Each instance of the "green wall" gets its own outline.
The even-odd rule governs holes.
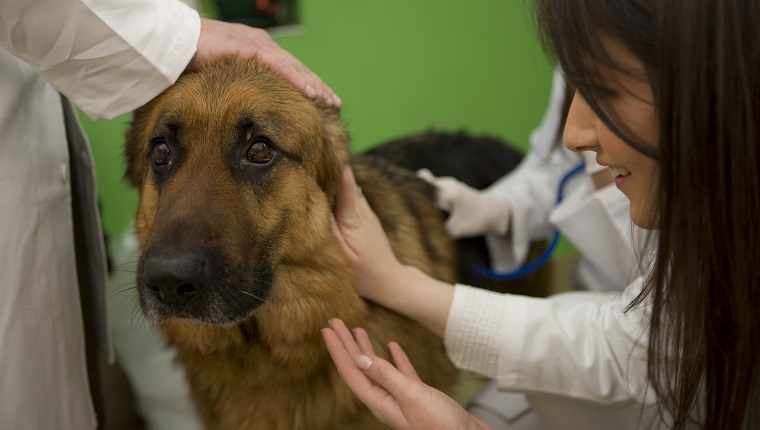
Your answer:
[[[342,113],[352,138],[352,150],[358,151],[388,139],[432,128],[447,130],[464,130],[501,137],[526,150],[530,131],[539,121],[548,100],[551,70],[534,36],[531,14],[520,1],[480,0],[469,2],[446,0],[387,1],[337,0],[302,0],[299,13],[301,26],[274,34],[277,42],[307,65],[335,90],[344,102]],[[128,115],[109,121],[94,122],[81,114],[84,127],[90,138],[97,165],[104,226],[108,235],[115,236],[127,229],[134,214],[137,196],[123,180],[122,136],[129,119]]]

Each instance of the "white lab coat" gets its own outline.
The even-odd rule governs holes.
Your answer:
[[[561,430],[590,430],[669,429],[669,416],[660,416],[656,396],[647,378],[648,330],[651,310],[650,306],[637,307],[626,313],[624,309],[641,290],[643,278],[639,278],[622,292],[570,292],[543,299],[497,293],[471,287],[457,285],[444,336],[447,353],[457,367],[476,372],[496,380],[500,389],[527,393],[532,407],[539,415],[545,428]]]
[[[0,429],[88,429],[96,425],[87,376],[82,316],[74,246],[71,183],[72,173],[91,178],[91,172],[73,172],[67,144],[66,129],[79,124],[64,123],[64,108],[58,90],[66,95],[93,118],[112,118],[142,105],[175,81],[194,53],[200,32],[200,18],[194,10],[172,0],[19,0],[3,0],[0,15],[0,239],[0,383]],[[86,149],[75,148],[76,159],[91,164],[91,156]],[[93,209],[88,227],[92,231],[100,230],[98,215]]]
[[[590,177],[582,172],[571,179],[567,184],[562,202],[555,206],[560,179],[569,171],[583,161],[583,157],[570,151],[561,144],[557,144],[557,135],[561,120],[565,85],[560,73],[556,71],[553,81],[550,103],[541,124],[531,135],[531,149],[516,169],[488,188],[509,202],[512,209],[511,226],[507,236],[488,234],[486,238],[490,253],[492,269],[503,272],[513,270],[525,264],[531,242],[551,237],[555,227],[575,245],[580,255],[574,281],[579,288],[600,291],[620,291],[640,274],[637,257],[634,251],[643,238],[644,233],[630,222],[629,201],[613,184],[596,191]]]

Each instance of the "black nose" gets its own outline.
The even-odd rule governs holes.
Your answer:
[[[143,262],[143,278],[145,285],[154,295],[158,299],[165,304],[175,306],[182,305],[202,294],[209,279],[208,254],[200,250],[173,250],[165,249],[158,251],[147,251]]]

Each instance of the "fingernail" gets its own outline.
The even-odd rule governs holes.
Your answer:
[[[360,367],[365,372],[369,371],[370,368],[373,363],[372,359],[371,358],[363,354],[361,355],[356,356],[355,361],[359,368]]]
[[[309,98],[313,98],[316,96],[316,92],[312,86],[308,84],[307,85],[305,88],[306,93]]]

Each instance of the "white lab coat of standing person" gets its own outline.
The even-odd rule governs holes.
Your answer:
[[[76,0],[3,0],[0,16],[0,197],[0,320],[0,428],[81,430],[96,427],[95,409],[88,384],[83,313],[94,308],[94,322],[99,331],[101,350],[110,353],[104,314],[106,272],[101,226],[98,218],[92,158],[69,102],[59,95],[65,94],[93,118],[111,118],[139,107],[175,81],[195,52],[200,32],[200,16],[192,9],[174,0],[130,0],[129,8],[117,0],[82,1]],[[86,306],[81,305],[78,278],[89,278],[90,289],[81,291]],[[77,250],[91,260],[85,270],[77,267]],[[81,226],[86,230],[80,237],[75,230]]]
[[[0,253],[0,380],[0,429],[84,429],[96,427],[95,413],[104,410],[99,381],[99,359],[112,357],[106,302],[107,264],[98,212],[93,160],[70,99],[93,119],[110,118],[135,110],[174,83],[183,70],[193,71],[222,56],[256,57],[308,97],[327,106],[340,107],[341,99],[299,60],[276,44],[266,30],[204,18],[182,0],[5,0],[0,6],[0,217],[0,240],[6,245]]]

